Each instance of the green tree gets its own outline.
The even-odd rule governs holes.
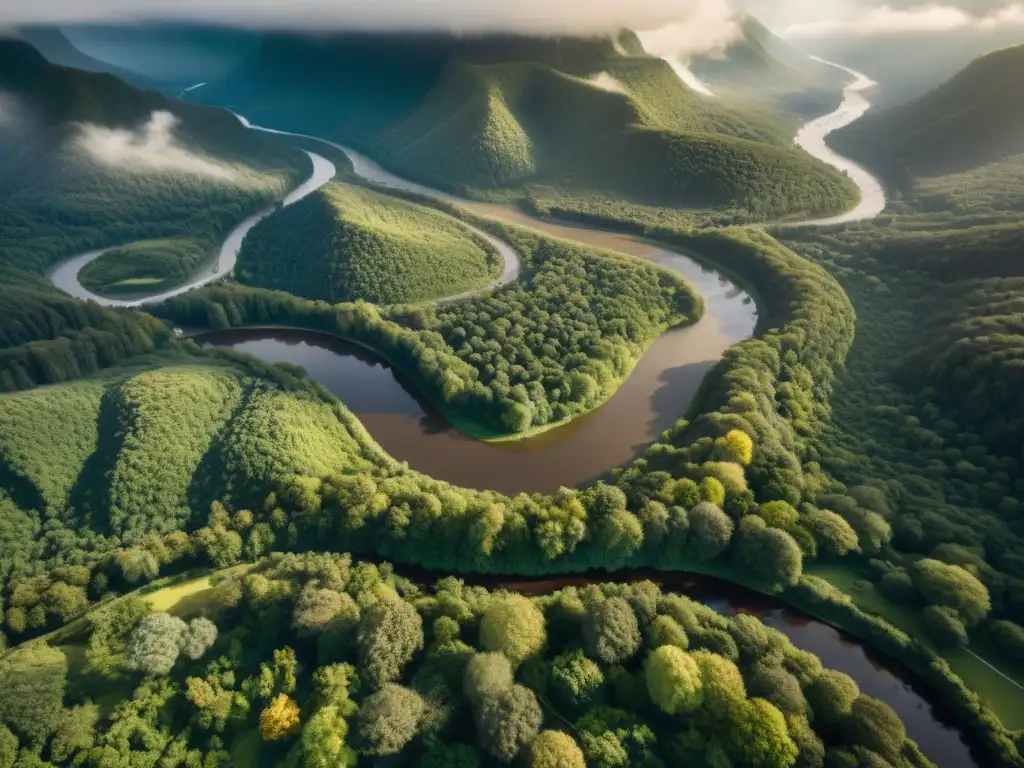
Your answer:
[[[689,640],[685,631],[673,617],[668,615],[658,615],[647,629],[648,645],[653,648],[665,645],[675,646],[683,650],[687,650],[689,646]]]
[[[357,637],[360,676],[375,690],[388,682],[398,679],[404,667],[424,645],[424,638],[422,620],[415,608],[403,599],[379,601],[365,609],[360,620]]]
[[[493,652],[489,653],[480,653],[473,656],[466,665],[463,681],[463,692],[472,703],[479,705],[485,698],[495,695],[509,687],[513,684],[513,671],[508,657],[500,653]]]
[[[779,529],[767,527],[764,521],[755,517],[746,517],[741,523],[740,532],[734,551],[734,557],[738,566],[759,580],[770,585],[777,590],[794,586],[798,583],[802,574],[802,551],[790,535]]]
[[[832,670],[826,670],[807,687],[805,695],[814,715],[815,723],[821,722],[826,725],[834,725],[840,723],[850,711],[853,703],[860,694],[859,688],[854,680],[846,674]]]
[[[749,696],[766,699],[786,715],[802,715],[808,706],[797,678],[778,664],[761,662],[754,665],[747,675]]]
[[[52,761],[60,764],[69,763],[75,754],[89,750],[94,744],[96,727],[100,713],[98,705],[90,703],[62,710],[50,748]]]
[[[850,743],[862,746],[885,757],[895,757],[899,755],[906,737],[905,728],[898,716],[886,703],[870,697],[862,695],[855,699],[844,722],[844,730]]]
[[[307,584],[300,594],[295,606],[293,614],[293,624],[301,636],[307,636],[315,634],[325,629],[330,623],[342,610],[344,606],[342,594],[335,590],[315,587]]]
[[[786,768],[794,764],[798,756],[798,749],[789,735],[785,719],[778,709],[765,700],[754,698],[741,702],[733,709],[729,724],[729,737],[725,745],[736,763],[755,768]]]
[[[583,639],[588,654],[608,664],[616,664],[627,660],[633,656],[640,647],[641,637],[636,615],[628,602],[624,599],[615,597],[604,600],[590,610],[583,625]]]
[[[67,684],[67,660],[63,652],[44,644],[36,644],[19,646],[0,659],[0,724],[6,725],[26,743],[41,746],[47,737],[57,727]]]
[[[543,721],[543,713],[533,692],[519,684],[484,699],[476,714],[477,728],[481,746],[494,757],[504,762],[512,762],[520,751],[534,739]]]
[[[484,650],[503,653],[516,665],[543,649],[546,638],[545,622],[544,615],[530,599],[519,595],[512,595],[497,599],[490,605],[483,615],[480,626],[480,645]]]
[[[705,650],[696,650],[689,655],[697,665],[700,673],[701,685],[703,692],[703,706],[711,713],[720,716],[724,715],[737,702],[746,699],[746,691],[742,674],[737,666],[728,659]]]
[[[912,576],[916,587],[924,599],[932,604],[948,607],[956,611],[968,626],[972,626],[982,620],[992,609],[988,590],[977,578],[961,567],[930,559],[916,561],[912,569]]]
[[[357,756],[353,749],[346,743],[349,729],[342,706],[328,705],[317,709],[308,719],[303,728],[300,741],[304,766],[311,768],[353,768],[357,763]]]
[[[560,731],[547,730],[538,734],[530,746],[530,768],[587,768],[583,753],[572,737]]]
[[[17,736],[6,726],[0,723],[0,768],[13,768],[17,759],[19,748],[19,741]]]
[[[145,549],[133,548],[119,551],[115,557],[115,561],[126,581],[133,584],[140,581],[150,581],[158,575],[159,565],[154,555]]]
[[[389,682],[365,700],[360,708],[357,723],[357,731],[360,739],[361,751],[368,755],[381,756],[397,754],[416,734],[417,728],[424,711],[424,702],[420,695],[409,689]]]
[[[932,605],[925,607],[922,613],[922,617],[925,628],[929,635],[938,647],[947,649],[968,645],[968,633],[966,628],[955,611],[945,606]]]
[[[552,664],[550,676],[550,692],[553,700],[558,706],[563,707],[572,713],[583,712],[597,705],[603,699],[604,675],[599,666],[593,661],[587,658],[579,648],[557,656]]]
[[[703,701],[704,694],[700,667],[691,655],[674,646],[662,646],[651,652],[646,659],[644,667],[647,690],[652,701],[665,712],[671,715],[688,713],[698,708]]]
[[[688,512],[688,535],[686,545],[686,552],[689,557],[700,562],[708,562],[718,557],[728,546],[732,538],[734,529],[733,521],[716,505],[705,502],[699,504]]]

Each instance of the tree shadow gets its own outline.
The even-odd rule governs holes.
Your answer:
[[[111,531],[110,509],[112,504],[110,478],[124,444],[125,430],[122,420],[120,384],[107,387],[102,396],[97,421],[98,440],[96,449],[85,461],[69,494],[68,500],[69,516],[76,520],[79,526],[86,527],[98,533],[109,535]]]

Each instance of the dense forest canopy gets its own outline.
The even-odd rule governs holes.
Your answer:
[[[265,221],[240,264],[244,281],[190,291],[144,314],[75,301],[47,285],[46,270],[76,250],[123,245],[85,277],[97,285],[172,278],[253,209],[279,197],[305,173],[303,155],[215,110],[182,104],[103,76],[51,66],[23,43],[0,43],[0,82],[34,123],[0,125],[0,167],[5,173],[0,249],[0,767],[62,765],[357,765],[395,758],[429,766],[519,762],[533,767],[707,764],[720,768],[927,768],[892,710],[748,616],[729,619],[647,583],[570,589],[533,599],[444,579],[431,589],[340,551],[453,573],[556,574],[642,567],[715,573],[785,599],[851,632],[909,669],[948,710],[987,765],[1021,767],[1020,735],[997,717],[1016,706],[960,677],[967,644],[1015,675],[1024,644],[1020,278],[1015,249],[1021,223],[988,180],[1012,188],[1017,159],[986,154],[957,175],[904,177],[890,216],[835,231],[690,228],[674,209],[703,207],[709,223],[843,210],[853,199],[849,181],[794,152],[783,124],[747,108],[697,99],[631,39],[401,38],[382,56],[380,36],[329,37],[310,49],[309,39],[273,34],[229,79],[244,104],[270,93],[254,117],[347,139],[419,178],[474,192],[526,194],[535,212],[567,212],[694,252],[750,285],[760,304],[757,334],[731,348],[708,375],[694,406],[638,460],[588,487],[527,496],[457,488],[419,474],[385,454],[347,409],[300,369],[198,348],[169,328],[278,324],[322,330],[376,349],[446,414],[484,435],[521,434],[582,415],[607,399],[663,330],[701,317],[703,301],[684,280],[652,263],[474,218],[523,254],[523,280],[451,304],[386,307],[347,299],[408,300],[490,275],[494,256],[446,212],[343,183]],[[186,152],[221,173],[125,173],[82,157],[78,122],[134,131],[166,111]],[[789,55],[758,28],[728,54],[734,67]],[[304,228],[300,260],[284,249],[283,227]],[[439,251],[459,267],[428,275]],[[968,126],[984,109],[955,114]],[[216,571],[179,584],[183,572]]]
[[[507,189],[518,195],[540,186],[557,188],[564,197],[588,199],[609,196],[659,208],[735,209],[742,217],[759,219],[843,210],[857,198],[854,186],[841,175],[792,147],[788,125],[769,115],[704,98],[687,89],[664,60],[638,53],[624,55],[611,39],[414,36],[344,34],[319,39],[283,34],[267,36],[258,50],[226,76],[195,92],[206,103],[235,105],[257,122],[344,140],[397,171],[439,187],[484,195]]]
[[[89,372],[152,348],[163,331],[140,315],[86,307],[52,288],[45,274],[61,260],[81,252],[155,238],[188,238],[187,244],[164,253],[163,265],[150,258],[143,276],[156,277],[168,284],[181,280],[191,268],[210,258],[226,233],[249,214],[282,196],[308,172],[306,156],[244,129],[228,113],[173,101],[158,93],[132,87],[111,76],[51,65],[24,41],[0,40],[0,90],[4,95],[4,120],[0,129],[0,289],[0,353],[5,361],[0,389],[9,390]],[[113,142],[126,151],[145,145],[145,125],[154,126],[154,115],[163,115],[170,132],[153,152],[174,148],[172,156],[233,171],[222,178],[168,167],[146,173],[145,156],[136,154],[113,166],[109,154],[96,153]],[[95,285],[105,287],[139,275],[115,253],[95,266]],[[86,123],[104,140],[82,147]]]
[[[445,214],[360,187],[335,182],[260,223],[246,236],[236,269],[240,283],[287,291],[298,296],[336,303],[361,299],[376,304],[408,303],[461,293],[481,286],[501,272],[501,257],[491,245]]]
[[[16,650],[0,661],[8,685],[0,692],[0,744],[11,761],[96,766],[118,763],[192,765],[367,765],[398,756],[425,766],[521,764],[537,768],[642,765],[652,768],[695,761],[768,768],[866,760],[896,768],[929,767],[889,706],[860,692],[854,680],[823,665],[753,617],[726,618],[680,595],[662,592],[651,582],[570,588],[532,599],[444,578],[428,589],[398,575],[389,564],[356,563],[349,555],[274,555],[185,599],[130,595],[87,614],[78,633]]]

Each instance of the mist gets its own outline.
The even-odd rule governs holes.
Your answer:
[[[74,140],[75,145],[96,162],[130,172],[145,173],[182,173],[200,176],[223,182],[241,184],[246,182],[246,175],[235,168],[192,152],[177,143],[173,131],[180,121],[172,113],[165,111],[154,111],[147,122],[136,130],[104,127],[96,124],[81,124],[78,135]]]
[[[598,34],[624,27],[644,29],[656,28],[670,23],[703,24],[727,14],[732,0],[527,0],[496,2],[485,0],[150,0],[143,3],[135,0],[50,0],[40,3],[28,3],[23,0],[0,0],[0,23],[12,24],[178,20],[228,24],[238,26],[325,30],[336,29],[413,31],[418,30],[470,33],[497,32]],[[718,37],[718,29],[705,30],[713,38]]]
[[[6,129],[19,125],[24,119],[23,110],[19,101],[16,97],[6,91],[0,90],[0,129]]]
[[[796,38],[817,37],[833,35],[852,36],[866,36],[970,30],[993,31],[1012,26],[1024,26],[1024,3],[1012,3],[977,15],[954,5],[931,3],[908,8],[901,8],[885,5],[866,9],[857,8],[837,17],[791,24],[782,31],[786,37]]]

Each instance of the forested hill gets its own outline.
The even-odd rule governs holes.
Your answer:
[[[814,60],[774,34],[756,19],[748,16],[743,20],[740,36],[723,51],[695,57],[690,63],[691,70],[721,95],[736,94],[747,104],[752,100],[781,111],[811,117],[826,113],[838,104],[843,86],[848,77],[838,69]]]
[[[484,239],[474,236],[453,218],[432,209],[386,196],[372,190],[341,183],[331,183],[294,205],[259,223],[245,238],[235,275],[241,282],[335,303],[360,299],[380,304],[409,302],[456,294],[481,286],[500,273],[501,258]]]
[[[626,34],[617,44],[610,38],[455,37],[348,34],[317,38],[288,35],[269,35],[257,52],[225,78],[195,92],[194,98],[235,108],[257,122],[345,140],[404,175],[466,194],[488,195],[499,189],[526,193],[540,186],[578,198],[607,197],[653,207],[733,209],[741,216],[765,218],[809,211],[839,210],[851,204],[856,192],[845,178],[792,147],[791,125],[725,100],[703,98],[683,85],[665,61],[641,53],[634,36]]]
[[[43,26],[29,26],[17,29],[17,37],[33,46],[51,63],[87,71],[111,74],[127,82],[143,87],[158,88],[158,84],[143,74],[96,59],[76,48],[59,28]]]
[[[138,324],[138,316],[88,307],[56,291],[45,277],[48,270],[63,259],[83,251],[158,237],[187,237],[210,254],[223,235],[248,215],[280,197],[308,172],[307,157],[243,128],[232,116],[219,110],[175,102],[154,91],[137,89],[114,77],[53,65],[24,41],[0,41],[0,257],[0,368],[5,388],[62,379],[148,348],[152,327]]]
[[[1024,152],[1024,49],[1023,45],[995,51],[977,59],[949,81],[922,97],[899,107],[867,116],[833,135],[835,146],[864,160],[895,184],[906,183],[914,177],[931,177],[960,172],[999,161]]]

